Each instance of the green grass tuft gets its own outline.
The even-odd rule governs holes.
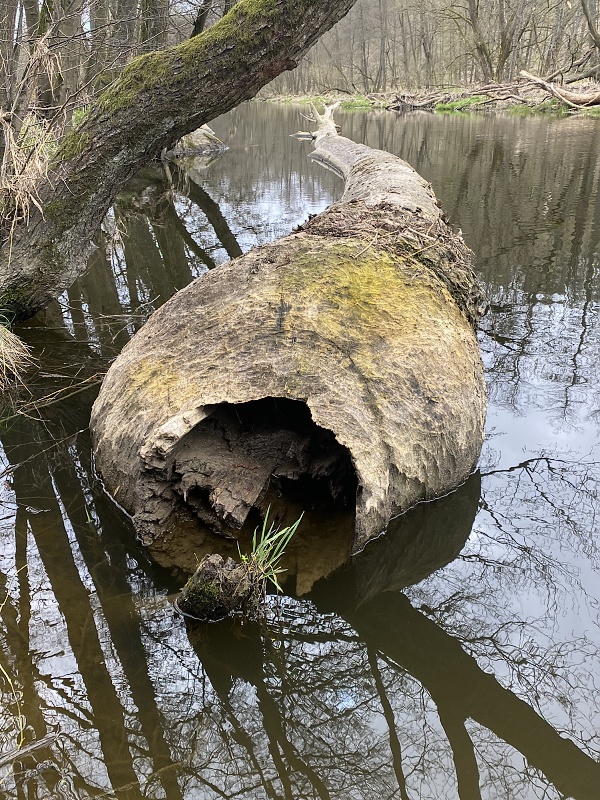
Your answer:
[[[362,95],[358,95],[347,98],[349,99],[341,101],[341,109],[357,109],[372,108],[373,104],[370,99]]]
[[[567,106],[556,99],[549,99],[533,105],[521,105],[509,106],[507,110],[508,113],[515,116],[550,115],[560,117],[569,116],[571,112]]]
[[[270,582],[278,591],[282,591],[278,579],[278,575],[285,571],[279,564],[291,539],[296,532],[303,515],[291,526],[279,529],[275,527],[274,523],[269,523],[270,506],[268,507],[260,533],[257,527],[253,536],[251,553],[247,555],[240,553],[240,557],[243,563],[247,565],[254,581],[264,586],[266,582]]]
[[[473,96],[436,104],[435,109],[436,112],[450,113],[472,109],[488,99],[485,96],[475,95]]]

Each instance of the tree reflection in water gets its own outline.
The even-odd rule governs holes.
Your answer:
[[[40,370],[1,427],[0,673],[0,731],[0,794],[9,798],[373,798],[595,798],[600,787],[598,686],[598,546],[594,533],[600,470],[595,422],[598,400],[598,125],[595,121],[412,117],[399,126],[384,115],[348,116],[348,134],[406,156],[434,183],[445,205],[477,252],[493,305],[481,338],[490,378],[490,433],[479,474],[448,498],[421,506],[390,524],[390,531],[343,567],[349,543],[323,519],[292,552],[286,595],[262,627],[231,622],[188,629],[173,613],[168,596],[181,579],[151,563],[133,539],[129,522],[105,496],[94,475],[86,424],[98,377],[153,308],[198,274],[244,249],[278,235],[336,196],[335,178],[314,170],[283,134],[299,128],[296,111],[252,106],[234,112],[216,133],[237,130],[230,152],[185,180],[174,172],[175,190],[158,170],[143,172],[113,211],[90,270],[58,305],[23,330],[39,358]],[[185,558],[216,546],[199,533]],[[265,215],[276,203],[287,210],[278,223]],[[14,755],[23,724],[22,755]],[[325,528],[333,538],[318,542]]]

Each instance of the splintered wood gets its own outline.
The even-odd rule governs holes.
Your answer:
[[[290,400],[270,398],[262,401],[236,405],[223,404],[179,442],[172,454],[167,469],[174,489],[203,522],[224,533],[242,526],[253,507],[260,507],[269,487],[277,486],[281,491],[288,482],[307,480],[314,482],[311,488],[313,503],[317,485],[321,487],[321,494],[334,502],[349,494],[351,498],[355,491],[355,478],[348,451],[339,446],[331,433],[315,426],[305,406]]]

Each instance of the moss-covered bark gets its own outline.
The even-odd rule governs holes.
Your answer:
[[[5,233],[0,252],[0,308],[19,317],[29,316],[71,284],[85,269],[90,240],[118,191],[144,163],[184,135],[249,98],[279,73],[294,66],[298,58],[353,5],[354,0],[241,0],[230,13],[208,31],[168,50],[146,54],[131,63],[90,109],[78,127],[69,134],[53,160],[47,179],[40,187],[38,200],[44,209],[43,215],[33,207],[29,223]]]

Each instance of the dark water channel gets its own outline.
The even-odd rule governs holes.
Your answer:
[[[600,120],[347,113],[340,117],[344,134],[403,156],[431,181],[449,216],[474,250],[492,305],[480,335],[489,384],[488,434],[478,473],[453,495],[420,507],[391,524],[390,531],[343,568],[350,544],[342,522],[315,519],[290,554],[286,595],[263,626],[226,622],[187,631],[168,599],[182,580],[172,569],[174,562],[190,563],[213,543],[198,541],[163,554],[159,567],[137,546],[128,519],[106,498],[94,475],[87,426],[100,375],[154,307],[210,267],[284,233],[340,195],[341,181],[307,160],[308,147],[287,135],[307,125],[298,108],[247,105],[213,124],[231,149],[212,162],[201,160],[172,171],[173,191],[161,169],[146,169],[112,210],[88,274],[55,307],[20,330],[33,347],[40,368],[1,427],[0,616],[0,796],[31,800],[87,798],[264,798],[539,799],[600,798],[600,677],[598,488],[599,484]],[[6,757],[21,742],[22,756]]]

